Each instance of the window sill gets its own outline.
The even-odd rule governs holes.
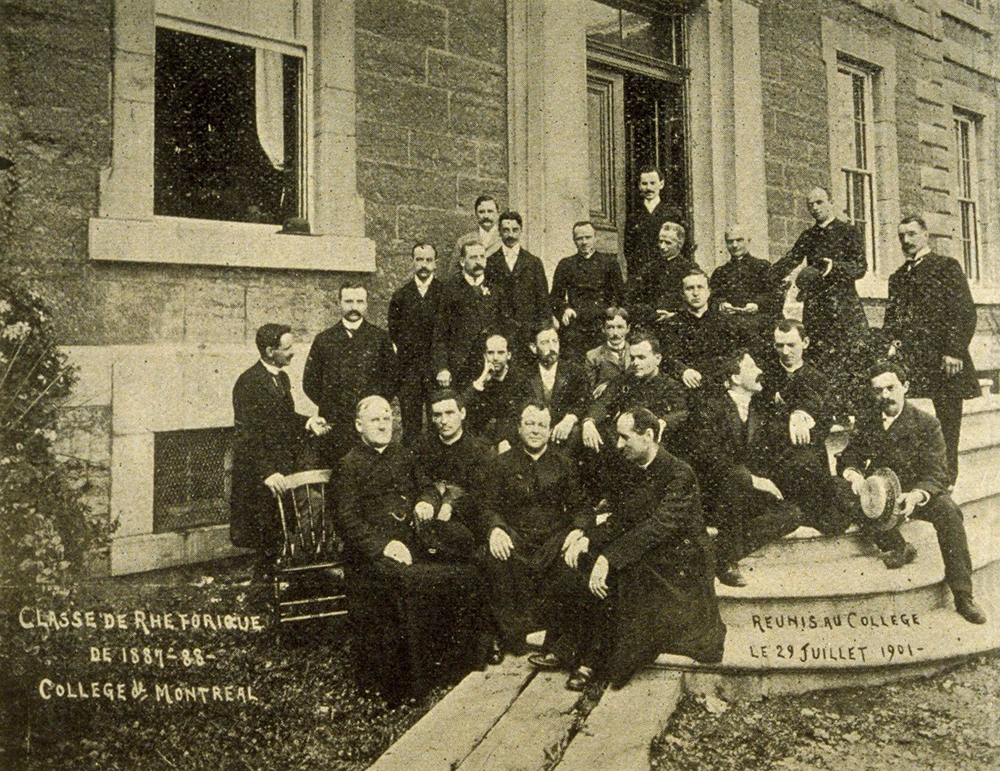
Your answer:
[[[183,219],[166,217],[156,217],[151,220],[133,220],[102,218],[91,218],[89,224],[89,252],[91,259],[100,261],[203,265],[230,267],[347,272],[371,272],[375,270],[375,244],[370,238],[335,235],[287,235],[278,233],[278,226]]]
[[[949,16],[986,34],[992,34],[990,16],[987,11],[973,8],[957,0],[941,0],[940,7],[942,14]]]

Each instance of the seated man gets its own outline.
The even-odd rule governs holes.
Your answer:
[[[468,426],[473,433],[482,439],[493,449],[508,449],[516,440],[518,423],[517,408],[525,399],[522,380],[514,374],[510,365],[511,355],[507,337],[499,332],[486,337],[482,371],[464,391],[463,396],[468,412]]]
[[[788,501],[773,480],[766,476],[768,448],[765,443],[767,431],[767,410],[759,398],[761,370],[746,349],[728,356],[723,371],[726,377],[726,393],[706,398],[688,426],[689,451],[704,493],[708,523],[718,528],[716,546],[718,578],[728,586],[745,586],[746,582],[738,568],[739,560],[767,543],[778,539],[798,528],[801,516],[797,507]]]
[[[843,475],[858,494],[866,469],[890,468],[896,473],[902,490],[903,516],[930,522],[935,529],[944,564],[945,582],[952,591],[956,611],[971,624],[986,623],[986,615],[973,599],[972,566],[962,513],[947,491],[949,478],[944,440],[938,419],[908,403],[906,396],[909,386],[907,371],[897,362],[878,362],[869,371],[871,384],[880,412],[863,417],[842,457]],[[897,527],[890,531],[871,532],[870,536],[885,553],[883,560],[889,569],[898,569],[917,558],[916,548],[905,541]]]
[[[803,515],[802,524],[828,534],[842,534],[854,522],[853,507],[849,485],[831,473],[825,442],[833,422],[829,400],[832,384],[827,376],[803,357],[810,343],[802,323],[793,319],[782,319],[773,330],[773,345],[777,361],[764,376],[763,399],[770,409],[767,438],[770,476],[789,499],[798,505]]]
[[[603,330],[605,341],[601,346],[589,350],[586,355],[586,369],[593,398],[597,398],[604,390],[609,382],[617,377],[625,374],[631,364],[627,339],[630,327],[628,310],[620,307],[608,307],[604,314]]]
[[[518,370],[516,374],[521,381],[521,389],[527,398],[545,404],[550,410],[552,425],[552,441],[574,456],[580,447],[579,423],[590,400],[590,393],[585,373],[577,363],[560,358],[560,337],[552,320],[547,320],[538,324],[529,347],[536,361],[533,365]]]
[[[500,628],[504,649],[516,655],[524,654],[526,634],[546,627],[546,612],[542,602],[567,534],[586,520],[588,512],[583,500],[574,462],[549,444],[551,422],[549,409],[543,404],[528,401],[521,410],[517,446],[496,458],[490,465],[484,478],[482,507],[484,521],[489,529],[487,567],[491,588],[490,594],[493,613]]]
[[[345,544],[347,590],[357,676],[363,685],[374,687],[392,701],[414,695],[430,684],[437,668],[447,665],[465,671],[482,662],[472,659],[485,651],[487,622],[482,613],[482,590],[480,570],[469,562],[445,561],[429,550],[417,535],[416,520],[430,520],[439,509],[440,499],[433,486],[425,480],[409,449],[392,443],[392,410],[383,397],[373,396],[362,399],[357,408],[356,424],[361,440],[341,461],[337,525]]]
[[[711,383],[719,383],[717,372],[722,359],[734,350],[748,345],[748,340],[727,316],[709,304],[710,292],[708,278],[700,268],[692,266],[681,280],[683,306],[679,312],[664,321],[661,327],[661,345],[671,358],[667,373],[690,389],[689,393],[703,395]]]
[[[465,558],[474,551],[477,543],[485,540],[486,534],[481,523],[478,497],[482,476],[495,453],[481,439],[464,430],[466,412],[460,395],[448,388],[430,393],[429,400],[434,431],[424,435],[417,448],[417,460],[426,481],[432,484],[441,503],[435,512],[422,509],[425,518],[418,517],[418,527],[424,541],[443,554]]]
[[[546,654],[532,656],[530,661],[538,667],[577,667],[566,687],[580,691],[595,672],[610,679],[612,687],[623,687],[637,668],[653,661],[661,653],[684,655],[705,663],[721,662],[726,629],[721,619],[715,592],[711,547],[703,521],[698,487],[692,468],[658,445],[659,419],[643,407],[625,410],[617,419],[617,448],[636,472],[627,485],[607,492],[611,513],[604,522],[573,531],[566,540],[560,586],[568,582],[571,590],[561,589],[560,594],[571,598],[555,625],[546,630]]]
[[[322,417],[309,417],[296,413],[288,376],[284,369],[294,357],[294,338],[290,326],[270,323],[261,326],[256,333],[256,345],[260,359],[237,378],[232,394],[235,434],[233,454],[230,536],[233,545],[260,550],[259,570],[266,572],[281,549],[282,532],[275,496],[285,491],[284,475],[310,467],[302,464],[307,434],[322,435],[330,429]]]

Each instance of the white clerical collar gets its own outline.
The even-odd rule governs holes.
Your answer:
[[[822,229],[826,229],[836,218],[835,216],[832,216],[826,220],[818,225]]]
[[[439,439],[444,445],[449,446],[453,445],[459,441],[463,437],[464,429],[460,428],[458,432],[455,436],[448,440],[446,440],[438,436]]]
[[[426,295],[429,287],[434,278],[433,273],[426,281],[422,281],[416,276],[414,276],[414,280],[417,289],[419,293],[422,297]]]
[[[346,318],[342,318],[341,321],[346,330],[353,333],[359,329],[364,320],[362,316],[362,318],[355,322],[348,321]]]
[[[793,374],[804,366],[804,361],[799,363],[795,368],[786,367],[783,363],[781,365],[785,372],[789,374]]]
[[[260,358],[260,362],[263,366],[271,375],[275,376],[279,375],[281,369],[267,362]]]
[[[463,276],[465,280],[470,286],[474,287],[478,287],[482,284],[484,279],[484,275],[480,275],[476,278],[471,277],[469,274],[463,271]]]
[[[497,228],[495,227],[489,230],[485,230],[480,226],[478,229],[479,242],[485,246],[493,242],[497,237]]]
[[[587,260],[591,259],[596,253],[596,250],[585,254],[583,254],[578,252],[578,254],[582,259]]]
[[[640,466],[643,470],[647,470],[655,460],[658,454],[659,448],[657,447],[652,456],[648,462]]]
[[[362,437],[361,437],[364,444],[374,450],[381,455],[383,454],[389,445],[385,445],[380,447],[377,447],[371,444]]]
[[[658,195],[656,198],[650,199],[643,199],[643,204],[647,211],[651,213],[660,203],[660,198]]]
[[[708,310],[710,306],[706,305],[700,311],[696,311],[689,306],[687,308],[687,312],[691,315],[697,318],[702,318]]]
[[[539,460],[542,455],[546,452],[547,448],[547,443],[541,450],[536,453],[528,450],[522,446],[525,453],[535,461]]]

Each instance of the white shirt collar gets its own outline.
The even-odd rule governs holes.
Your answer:
[[[741,419],[744,423],[748,418],[750,402],[752,398],[752,394],[746,393],[739,391],[727,390],[729,396],[737,406]]]
[[[260,358],[260,362],[263,366],[271,375],[276,376],[280,373],[281,369],[267,362]]]
[[[651,213],[659,204],[661,199],[660,199],[659,195],[653,199],[649,200],[643,198],[643,204],[647,211]]]
[[[386,445],[381,447],[377,447],[369,443],[362,437],[361,439],[363,444],[374,450],[381,455],[385,452],[389,445]]]
[[[431,283],[434,279],[433,273],[427,280],[422,282],[417,276],[414,276],[414,281],[419,294],[423,297],[425,296]]]
[[[348,321],[344,318],[342,318],[341,321],[346,330],[350,332],[355,332],[360,327],[364,320],[363,318],[355,322]]]
[[[883,413],[882,418],[883,426],[885,430],[888,430],[891,425],[898,419],[901,414],[902,410],[901,409],[900,413],[894,416],[889,416]]]
[[[498,238],[498,230],[495,225],[491,230],[485,230],[480,226],[478,229],[478,235],[480,243],[486,246],[490,244]]]
[[[550,390],[553,388],[556,377],[558,365],[557,361],[551,368],[547,369],[539,363],[538,367],[541,379],[544,385]]]
[[[467,273],[463,270],[462,275],[465,280],[469,285],[474,287],[478,287],[482,285],[484,279],[484,275],[480,275],[478,278],[474,279]]]
[[[512,268],[519,256],[520,250],[520,243],[517,243],[513,248],[509,248],[505,245],[500,246],[508,266]]]
[[[909,262],[915,265],[919,264],[923,258],[931,252],[929,247],[926,246],[916,252],[912,258],[907,258],[907,262]]]
[[[531,458],[536,461],[546,452],[547,448],[547,443],[540,452],[534,453],[528,450],[522,446],[523,451]]]
[[[689,305],[686,309],[689,314],[697,318],[701,318],[707,313],[709,309],[708,304],[702,308],[700,312],[694,311]]]
[[[655,460],[659,451],[658,446],[657,449],[654,453],[651,459],[646,463],[639,466],[644,470],[648,469]]]
[[[790,368],[786,367],[783,363],[781,364],[782,368],[785,372],[789,374],[793,374],[801,369],[804,365],[804,361],[794,368]]]

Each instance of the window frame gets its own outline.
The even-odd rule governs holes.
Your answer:
[[[981,221],[980,148],[983,116],[955,107],[953,111],[953,118],[955,145],[955,186],[957,205],[957,226],[956,233],[962,265],[969,282],[979,282],[983,278]],[[967,214],[971,209],[971,228],[967,228],[969,221]]]

